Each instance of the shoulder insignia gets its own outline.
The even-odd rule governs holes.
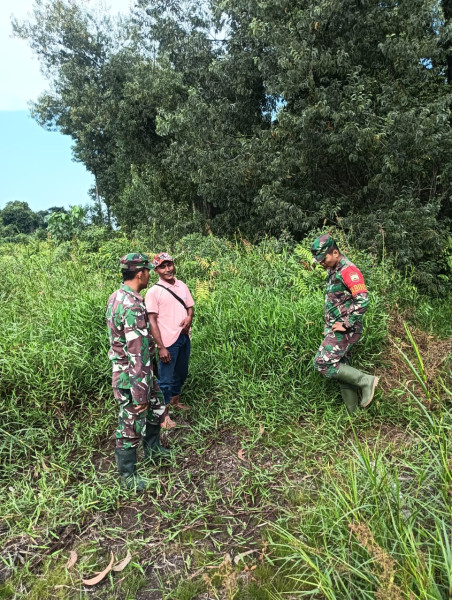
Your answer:
[[[359,269],[355,265],[349,266],[344,269],[341,274],[344,282],[347,287],[350,291],[353,297],[358,294],[367,292],[367,291],[363,276]]]

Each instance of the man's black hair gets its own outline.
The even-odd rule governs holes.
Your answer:
[[[145,270],[144,268],[136,270],[132,271],[130,270],[124,271],[122,272],[123,282],[124,283],[126,282],[134,279],[137,273],[138,273]]]

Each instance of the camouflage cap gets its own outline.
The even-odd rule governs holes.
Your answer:
[[[166,261],[170,262],[174,262],[172,256],[165,252],[163,252],[156,254],[152,259],[152,265],[154,269],[158,267],[161,264]]]
[[[330,234],[324,234],[324,235],[317,237],[314,241],[311,247],[311,252],[313,256],[313,260],[319,263],[325,259],[326,255],[331,249],[336,242]]]
[[[122,271],[137,271],[144,268],[150,270],[152,266],[147,255],[138,253],[130,253],[120,258],[120,267]]]

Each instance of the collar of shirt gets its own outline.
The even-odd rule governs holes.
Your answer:
[[[135,298],[141,302],[143,302],[143,297],[137,292],[136,292],[130,287],[127,284],[123,283],[122,282],[120,289],[128,293],[132,294]]]
[[[347,264],[347,259],[343,254],[340,259],[336,265],[332,268],[328,270],[328,275],[332,275],[342,268],[344,266]]]
[[[177,278],[174,278],[175,280],[173,284],[169,284],[169,286],[164,280],[160,279],[159,279],[157,283],[160,285],[164,285],[163,286],[168,289],[169,288],[176,287],[179,281]]]

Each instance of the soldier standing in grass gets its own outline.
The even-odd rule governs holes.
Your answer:
[[[349,365],[352,348],[361,337],[363,329],[362,318],[368,307],[368,295],[364,279],[358,268],[341,253],[331,235],[325,234],[315,239],[311,249],[313,259],[328,271],[326,283],[324,339],[314,359],[314,367],[325,377],[338,379],[341,390],[341,394],[349,414],[353,414],[359,407],[358,389],[362,392],[360,406],[365,409],[372,401],[379,378],[362,372]]]
[[[113,369],[112,383],[114,396],[119,403],[119,416],[116,437],[115,457],[121,480],[121,485],[126,488],[134,488],[140,491],[144,489],[146,483],[136,474],[137,448],[142,439],[145,458],[166,457],[170,455],[170,451],[160,445],[160,422],[164,409],[164,401],[153,374],[152,361],[155,349],[151,334],[149,321],[143,299],[139,292],[147,287],[151,267],[147,255],[132,253],[124,256],[119,260],[124,281],[119,290],[113,293],[108,300],[106,316],[111,348],[109,354]]]
[[[149,314],[152,334],[158,347],[159,357],[159,367],[158,384],[165,398],[166,408],[161,427],[172,428],[177,425],[169,416],[168,412],[170,404],[175,408],[188,409],[188,407],[180,403],[180,393],[188,374],[189,360],[191,347],[190,340],[190,329],[194,312],[194,301],[186,284],[175,278],[175,268],[173,259],[169,254],[162,252],[153,257],[152,264],[160,280],[146,293],[145,300],[146,308]]]

